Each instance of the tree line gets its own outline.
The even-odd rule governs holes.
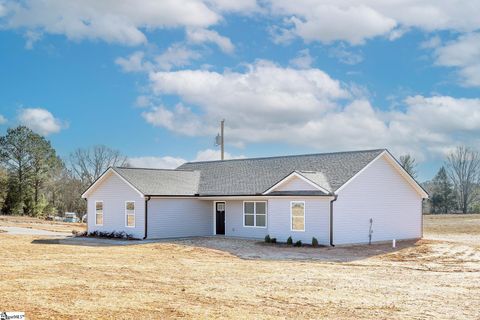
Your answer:
[[[58,156],[55,150],[47,139],[24,126],[8,129],[6,135],[0,137],[0,209],[2,214],[10,214],[40,216],[69,212],[86,213],[86,203],[80,195],[110,166],[128,166],[127,158],[118,151],[99,144],[86,149],[77,149],[64,159]],[[480,153],[470,147],[459,146],[446,157],[443,165],[433,179],[422,184],[431,197],[425,202],[424,211],[431,213],[446,213],[457,212],[461,213],[480,212]],[[417,163],[411,155],[404,155],[399,158],[400,163],[412,177],[417,178]]]
[[[459,146],[448,154],[442,165],[432,180],[424,182],[422,185],[429,194],[429,198],[424,204],[424,212],[437,214],[440,213],[480,213],[480,153],[476,150],[467,146]],[[411,155],[400,156],[400,163],[415,179],[417,175],[417,165],[415,160]]]
[[[8,129],[6,135],[0,137],[0,209],[2,214],[8,214],[38,216],[52,215],[67,212],[73,212],[82,213],[86,212],[86,203],[81,197],[82,192],[92,183],[110,166],[127,166],[127,158],[118,151],[101,145],[91,147],[87,149],[78,149],[73,152],[65,159],[59,157],[49,141],[25,126]]]

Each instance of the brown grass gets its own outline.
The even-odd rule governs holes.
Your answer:
[[[227,250],[205,247],[202,241],[176,241],[156,243],[131,242],[129,246],[111,245],[70,245],[28,236],[12,236],[2,232],[0,236],[0,309],[25,311],[30,319],[104,319],[225,318],[259,318],[404,319],[438,319],[480,319],[480,243],[468,244],[461,242],[437,240],[422,240],[413,245],[401,244],[399,250],[387,249],[386,245],[361,246],[350,248],[297,248],[301,250],[311,250],[319,259],[311,261],[287,260],[243,259]],[[461,218],[454,229],[438,227],[445,223],[441,217],[425,218],[425,230],[436,230],[445,236],[452,232],[462,232]],[[351,257],[347,262],[336,262],[322,257],[334,254]],[[285,250],[273,247],[258,246],[266,250]],[[465,222],[472,217],[465,216]]]
[[[80,232],[86,230],[86,223],[69,223],[57,221],[50,221],[42,219],[32,217],[24,216],[12,216],[0,215],[0,226],[12,226],[28,228],[32,228],[42,230],[57,232],[71,232],[74,230]]]

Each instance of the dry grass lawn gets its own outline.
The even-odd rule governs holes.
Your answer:
[[[148,243],[133,242],[126,246],[112,244],[80,245],[70,242],[27,236],[13,236],[6,233],[0,233],[0,310],[25,311],[30,319],[154,319],[177,318],[280,318],[388,319],[480,319],[480,241],[467,241],[468,235],[477,240],[480,232],[480,216],[426,216],[425,221],[425,235],[430,238],[414,243],[405,241],[395,250],[386,245],[360,246],[348,248],[279,248],[249,243],[259,247],[259,252],[284,251],[287,257],[292,250],[311,251],[311,260],[266,259],[261,257],[246,259],[241,257],[240,242],[219,239],[217,249],[213,242],[203,239]]]
[[[42,230],[58,232],[72,232],[73,230],[78,231],[86,231],[86,223],[69,223],[57,221],[49,221],[41,219],[25,216],[4,216],[0,215],[0,226],[12,226],[28,228],[32,228]]]

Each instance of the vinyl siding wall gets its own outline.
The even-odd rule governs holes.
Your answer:
[[[267,202],[267,228],[251,227],[243,227],[243,201],[226,201],[226,224],[225,235],[231,237],[239,237],[263,239],[268,234],[272,237],[276,237],[278,241],[285,242],[290,235],[295,241],[300,240],[305,243],[311,243],[312,237],[316,237],[321,244],[329,244],[329,206],[330,200],[325,198],[314,198],[290,197],[288,198],[281,198],[269,199]],[[305,232],[290,231],[291,227],[290,220],[290,202],[296,200],[305,202]],[[254,200],[244,200],[247,201],[256,201]],[[213,204],[211,204],[212,208],[213,213]]]
[[[119,232],[123,231],[137,238],[144,238],[144,199],[133,189],[115,174],[111,172],[103,182],[92,191],[88,197],[88,233],[96,230],[110,232],[115,231]],[[135,228],[126,227],[125,205],[125,201],[135,201]],[[95,201],[103,201],[103,226],[95,226]]]
[[[337,200],[334,204],[334,244],[367,243],[369,234],[370,218],[373,218],[373,228],[372,241],[383,241],[395,239],[409,239],[422,237],[422,198],[414,189],[383,156],[374,162],[339,192]]]
[[[151,239],[158,238],[168,238],[194,236],[206,236],[213,235],[213,205],[211,201],[203,201],[196,199],[181,198],[159,199],[153,198],[148,203],[148,234],[147,238]]]
[[[275,191],[316,191],[319,189],[315,187],[299,178],[294,176],[287,181],[275,188]]]
[[[311,243],[312,237],[316,237],[320,244],[329,245],[329,214],[330,198],[315,198],[317,199],[296,197],[294,198],[289,198],[273,199],[269,200],[269,233],[271,237],[275,237],[278,241],[285,242],[290,235],[294,242],[300,240],[304,243]],[[291,231],[291,218],[290,211],[291,201],[305,201],[305,231]]]

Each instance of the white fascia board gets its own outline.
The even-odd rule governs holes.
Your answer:
[[[273,186],[263,193],[263,195],[267,195],[283,184],[287,182],[291,179],[295,177],[296,177],[307,183],[326,194],[330,194],[331,192],[320,186],[302,175],[294,171],[290,174],[278,182]]]

